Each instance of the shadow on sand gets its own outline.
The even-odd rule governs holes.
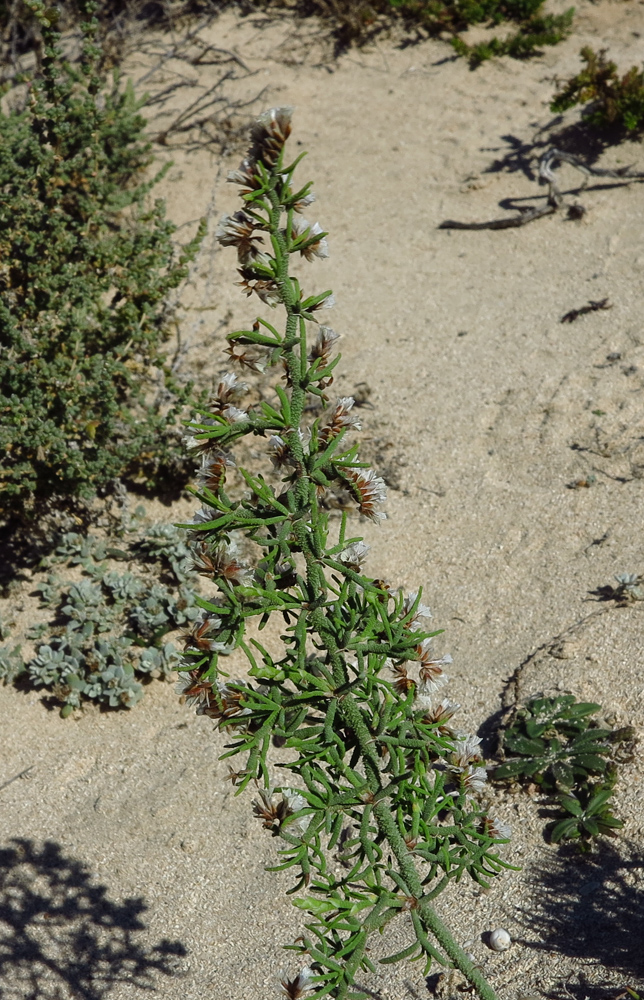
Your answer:
[[[140,918],[147,908],[142,898],[112,902],[107,895],[107,888],[92,879],[90,871],[79,861],[64,854],[58,844],[50,842],[38,845],[29,840],[16,839],[0,850],[0,999],[5,1000],[102,1000],[118,982],[154,992],[159,976],[177,976],[178,958],[188,953],[182,943],[163,940],[150,948],[138,940],[147,927]]]
[[[620,847],[604,842],[594,854],[580,856],[574,848],[563,848],[543,853],[532,873],[534,896],[523,912],[523,922],[527,932],[522,943],[530,948],[559,953],[593,964],[597,962],[628,977],[637,977],[644,973],[644,859],[640,851],[627,841],[621,841]]]

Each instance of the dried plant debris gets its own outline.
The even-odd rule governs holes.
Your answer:
[[[617,178],[625,181],[640,180],[644,179],[644,172],[634,172],[631,166],[615,169],[596,168],[584,163],[578,156],[553,148],[545,151],[539,160],[538,180],[540,185],[548,185],[546,204],[531,208],[521,208],[518,216],[476,223],[470,223],[451,220],[445,220],[439,225],[438,229],[459,229],[474,230],[518,228],[532,221],[555,213],[566,207],[569,218],[581,218],[585,212],[583,206],[576,204],[567,204],[557,182],[555,171],[561,163],[567,163],[580,171],[585,176],[580,189],[585,187],[591,176]]]
[[[49,609],[50,617],[31,626],[25,638],[33,643],[34,655],[23,657],[20,644],[12,643],[0,647],[0,681],[45,690],[61,707],[61,714],[66,717],[86,699],[113,708],[134,706],[143,695],[143,683],[151,678],[171,679],[181,657],[179,648],[166,635],[180,628],[192,629],[202,613],[196,603],[196,576],[193,558],[180,529],[158,524],[144,533],[135,532],[125,539],[113,539],[70,532],[61,535],[53,554],[40,563],[45,576],[33,591],[40,596],[41,608]],[[73,582],[59,575],[63,568],[70,570],[79,566],[83,576]]]
[[[609,301],[608,297],[597,301],[589,299],[588,304],[577,309],[572,309],[563,316],[560,321],[562,323],[571,323],[581,316],[593,312],[612,309],[613,305]]]

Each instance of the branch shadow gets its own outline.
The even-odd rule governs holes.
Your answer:
[[[137,939],[146,928],[140,917],[148,909],[142,898],[125,899],[120,903],[109,900],[106,886],[94,883],[88,868],[81,861],[64,855],[59,844],[49,842],[39,845],[28,839],[14,839],[0,850],[0,999],[12,1000],[101,1000],[119,983],[155,992],[158,976],[178,976],[178,959],[188,953],[182,943],[165,939],[150,948]]]
[[[581,855],[573,847],[543,854],[533,869],[529,878],[535,890],[533,898],[522,912],[524,925],[533,936],[522,941],[525,946],[547,952],[558,952],[573,958],[598,962],[627,976],[644,973],[644,888],[638,876],[644,865],[644,856],[632,843],[621,841],[619,850],[612,844],[603,842],[595,854]]]
[[[522,172],[527,179],[535,181],[538,177],[536,166],[540,155],[548,149],[553,147],[579,157],[590,166],[594,165],[606,149],[623,141],[625,137],[623,131],[616,129],[596,129],[582,120],[573,124],[563,125],[563,116],[556,116],[534,133],[531,140],[527,141],[511,133],[500,135],[500,140],[504,143],[504,147],[487,147],[482,151],[502,153],[482,171],[483,173]]]

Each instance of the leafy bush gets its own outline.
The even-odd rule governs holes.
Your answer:
[[[627,134],[640,133],[644,128],[644,70],[634,66],[621,77],[615,63],[606,59],[606,50],[594,51],[589,47],[584,47],[580,54],[585,66],[580,73],[569,79],[554,97],[550,107],[553,112],[562,112],[574,106],[589,104],[585,118],[590,124],[602,128],[612,128]]]
[[[601,708],[595,703],[579,703],[571,694],[553,698],[534,698],[517,711],[511,723],[503,732],[504,762],[494,769],[493,776],[494,781],[518,781],[534,784],[553,796],[556,803],[564,812],[564,818],[554,823],[550,831],[551,842],[567,839],[579,839],[583,849],[598,834],[611,834],[623,825],[611,812],[609,803],[616,781],[616,750],[621,744],[631,742],[634,734],[630,726],[615,731],[598,728],[591,719]]]
[[[51,572],[37,588],[43,606],[54,612],[50,620],[33,626],[25,636],[36,643],[33,658],[24,660],[17,645],[0,647],[0,681],[46,689],[62,707],[61,715],[67,716],[86,699],[112,707],[133,707],[143,695],[143,682],[151,677],[171,678],[180,660],[180,653],[174,643],[164,640],[168,632],[184,627],[193,627],[200,613],[196,603],[194,562],[180,530],[166,526],[154,526],[140,537],[133,534],[129,540],[111,540],[70,532],[61,536],[52,555],[40,565]],[[81,566],[83,577],[77,582],[60,580],[55,569],[62,566]]]
[[[3,454],[0,495],[4,508],[21,512],[52,496],[88,496],[114,478],[126,475],[148,484],[160,483],[163,472],[179,464],[177,414],[189,397],[189,387],[179,387],[159,350],[168,330],[167,293],[181,282],[202,238],[203,227],[177,259],[171,237],[174,227],[165,219],[162,201],[145,208],[145,196],[164,171],[146,183],[140,177],[152,160],[137,102],[130,85],[120,92],[116,74],[111,89],[97,73],[98,48],[94,43],[96,19],[84,21],[83,55],[76,68],[63,60],[51,18],[39,0],[29,0],[28,5],[40,22],[45,42],[40,75],[28,88],[25,106],[0,115],[0,186],[4,195],[0,212],[0,449]],[[83,5],[88,17],[98,5],[88,2]]]

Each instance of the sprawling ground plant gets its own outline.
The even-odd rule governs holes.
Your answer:
[[[181,651],[167,636],[180,628],[189,629],[200,613],[194,599],[197,580],[193,559],[182,532],[165,524],[142,529],[137,521],[119,538],[69,532],[60,535],[51,553],[42,559],[39,568],[44,573],[35,590],[40,596],[41,612],[24,637],[33,645],[32,655],[25,655],[21,646],[11,639],[11,628],[0,628],[0,638],[10,640],[0,646],[0,682],[37,689],[59,706],[64,718],[88,701],[110,708],[132,708],[142,698],[145,684],[151,678],[174,679]]]
[[[614,730],[599,728],[594,718],[601,708],[598,704],[578,702],[572,694],[549,698],[535,697],[518,709],[502,734],[502,746],[505,759],[493,772],[493,780],[501,782],[518,781],[536,786],[550,795],[560,812],[549,830],[550,841],[575,840],[583,851],[589,849],[594,839],[602,835],[613,836],[624,824],[613,815],[611,802],[618,774],[617,764],[628,758],[628,745],[633,742],[634,730],[629,726]]]
[[[229,179],[240,186],[243,207],[220,222],[218,241],[237,250],[242,290],[286,312],[284,332],[262,317],[228,337],[230,359],[247,369],[276,368],[275,399],[243,408],[246,387],[234,373],[223,374],[209,407],[192,429],[202,462],[196,496],[202,505],[190,524],[197,560],[217,587],[189,639],[181,691],[231,739],[223,757],[245,756],[231,776],[241,790],[254,780],[260,788],[254,812],[283,844],[279,869],[294,869],[296,904],[306,915],[306,931],[293,948],[305,957],[306,969],[282,984],[287,997],[364,997],[355,981],[361,970],[375,970],[367,948],[370,937],[402,913],[408,918],[409,942],[403,949],[380,960],[420,959],[425,973],[433,961],[458,967],[483,999],[492,1000],[495,994],[435,912],[433,901],[448,885],[466,875],[483,885],[505,866],[496,851],[509,831],[485,813],[475,798],[487,779],[477,737],[454,733],[449,722],[457,707],[442,697],[449,657],[435,654],[425,622],[431,617],[418,592],[406,596],[361,571],[369,546],[350,531],[346,510],[332,522],[324,506],[330,490],[344,495],[364,518],[376,525],[384,518],[385,483],[358,459],[358,446],[345,440],[359,426],[352,397],[327,400],[339,356],[334,354],[338,334],[317,322],[333,301],[330,291],[308,296],[288,268],[293,255],[311,261],[329,256],[325,231],[302,217],[314,199],[309,182],[298,188],[293,176],[301,157],[288,164],[283,150],[291,128],[289,107],[267,111],[254,126],[249,154]],[[266,471],[254,473],[236,465],[232,449],[251,433],[265,443]],[[283,622],[280,651],[274,654],[249,631],[263,627],[273,615]],[[221,654],[241,649],[248,661],[250,679],[231,679],[221,666]]]
[[[143,172],[153,161],[144,134],[145,123],[131,87],[121,88],[116,77],[111,85],[99,71],[100,50],[96,43],[96,1],[78,2],[84,15],[82,55],[75,66],[65,60],[55,26],[55,10],[47,10],[41,0],[26,0],[25,5],[39,24],[43,42],[38,69],[26,88],[24,100],[14,90],[7,113],[0,113],[0,231],[0,505],[14,516],[21,518],[57,498],[85,497],[124,474],[151,485],[166,485],[172,471],[180,471],[181,440],[178,418],[190,390],[178,384],[160,348],[169,331],[168,293],[181,282],[198,247],[202,233],[177,254],[162,200],[146,206],[146,196],[158,176],[146,182]]]

